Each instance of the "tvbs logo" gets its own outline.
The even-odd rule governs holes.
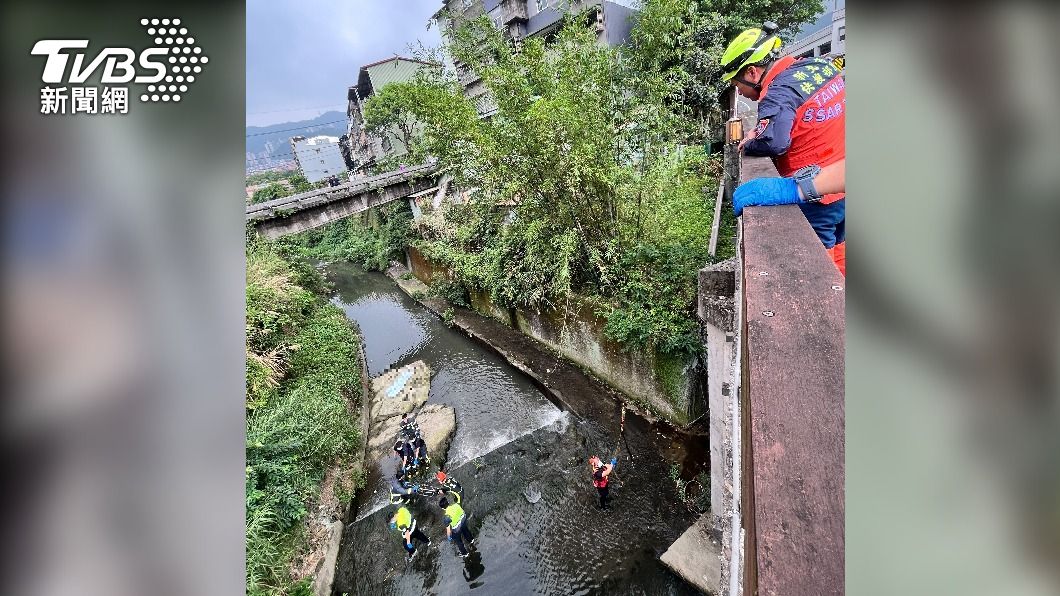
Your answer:
[[[153,37],[154,45],[138,52],[126,47],[106,47],[92,55],[88,53],[89,39],[49,39],[37,41],[30,53],[46,57],[41,79],[46,86],[41,89],[42,113],[128,113],[128,87],[110,87],[132,83],[147,86],[139,98],[145,102],[179,102],[209,60],[179,19],[155,19],[140,20],[149,36]],[[103,88],[76,86],[84,83],[97,72]],[[54,87],[68,84],[72,87]],[[102,107],[96,102],[103,99]]]
[[[139,65],[144,68],[155,71],[152,75],[137,75],[134,63],[137,57],[136,53],[128,48],[104,48],[85,68],[85,54],[78,53],[74,55],[74,61],[68,81],[72,83],[84,83],[105,61],[105,65],[100,81],[105,84],[126,83],[134,80],[138,83],[153,83],[162,80],[165,74],[164,56],[169,53],[167,48],[151,48],[143,51],[139,56]],[[46,83],[62,83],[67,81],[66,75],[69,55],[63,50],[88,48],[88,40],[41,40],[36,43],[31,51],[32,55],[46,55],[47,59],[41,80]],[[163,56],[158,60],[152,58],[156,56]]]

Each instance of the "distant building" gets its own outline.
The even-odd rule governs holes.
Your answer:
[[[587,9],[601,43],[611,46],[617,46],[628,40],[632,25],[632,18],[636,11],[634,0],[443,0],[443,6],[433,17],[438,23],[443,34],[448,35],[450,31],[467,21],[486,14],[498,29],[502,30],[508,37],[516,40],[533,37],[547,37],[555,32],[561,24],[565,12]],[[478,76],[465,65],[455,62],[449,65],[455,69],[466,96],[474,101],[481,117],[488,117],[494,114],[497,108]]]
[[[357,84],[348,88],[347,98],[348,102],[347,114],[348,124],[347,134],[342,137],[342,155],[349,170],[356,172],[362,172],[372,165],[385,158],[404,156],[408,151],[400,134],[395,131],[379,136],[369,135],[365,129],[363,113],[363,104],[389,83],[410,81],[424,68],[440,68],[442,65],[396,56],[391,58],[360,67]]]
[[[340,179],[345,178],[346,166],[340,150],[338,137],[326,136],[317,136],[309,138],[297,136],[290,139],[291,147],[299,168],[310,183],[315,183],[337,175]]]
[[[806,25],[796,34],[793,42],[785,44],[783,51],[784,55],[794,55],[798,57],[823,56],[827,55],[836,56],[845,55],[845,39],[846,35],[845,20],[845,0],[825,0],[825,9],[812,24]]]

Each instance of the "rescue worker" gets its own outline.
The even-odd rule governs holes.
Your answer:
[[[406,552],[406,562],[410,562],[414,557],[416,553],[415,545],[413,539],[431,546],[431,541],[417,526],[416,521],[406,507],[401,506],[390,519],[390,527],[399,531],[402,537],[402,544]]]
[[[389,494],[391,504],[406,504],[411,501],[412,497],[417,491],[416,487],[405,481],[395,479],[390,481]]]
[[[421,462],[425,464],[429,464],[430,460],[427,453],[427,446],[418,428],[411,443],[411,445],[413,452],[413,466],[415,467],[419,466]]]
[[[611,459],[610,464],[605,464],[599,457],[594,455],[589,460],[592,476],[593,485],[597,489],[600,501],[599,508],[604,510],[608,509],[607,503],[609,496],[609,477],[618,461],[614,458]]]
[[[781,176],[792,178],[803,192],[794,196],[790,194],[756,196],[756,203],[746,203],[740,207],[752,205],[797,204],[823,244],[839,270],[845,275],[845,192],[822,194],[815,190],[813,183],[821,168],[845,159],[845,80],[836,64],[824,58],[779,57],[781,42],[774,23],[764,23],[763,28],[746,29],[730,43],[722,57],[723,81],[731,81],[741,94],[758,102],[758,124],[741,143],[740,147],[747,156],[770,156]]]
[[[460,483],[447,474],[443,470],[439,470],[435,475],[436,480],[439,486],[439,492],[450,501],[458,504],[462,504],[462,489]]]
[[[435,475],[436,479],[441,487],[459,492],[462,490],[459,482],[453,477],[449,475],[443,470],[440,469]]]
[[[468,527],[468,523],[467,516],[459,503],[450,503],[447,498],[443,496],[439,501],[439,505],[444,511],[447,539],[451,542],[455,542],[462,558],[468,557],[468,550],[474,546],[475,541]]]
[[[393,449],[399,460],[399,470],[397,476],[398,479],[405,477],[412,466],[413,455],[413,451],[410,445],[405,441],[399,438],[395,443]]]

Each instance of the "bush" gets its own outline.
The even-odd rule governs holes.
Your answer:
[[[343,261],[353,261],[367,270],[385,271],[392,259],[403,258],[403,250],[408,245],[412,219],[411,210],[405,202],[400,201],[379,207],[374,217],[378,217],[378,225],[374,227],[365,223],[358,217],[349,217],[310,231],[294,236],[289,242],[302,248],[305,256],[326,262]]]
[[[362,398],[359,359],[359,338],[342,311],[308,288],[323,289],[322,277],[311,266],[296,257],[293,247],[253,240],[247,248],[247,372],[246,483],[247,591],[251,594],[284,594],[296,589],[287,573],[291,559],[302,545],[301,531],[309,502],[316,497],[326,470],[338,459],[349,457],[361,442],[355,404]]]

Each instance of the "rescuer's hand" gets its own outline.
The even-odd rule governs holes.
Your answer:
[[[791,178],[759,178],[741,184],[735,191],[733,197],[733,204],[734,214],[739,217],[745,207],[793,204],[801,202],[797,183]]]

